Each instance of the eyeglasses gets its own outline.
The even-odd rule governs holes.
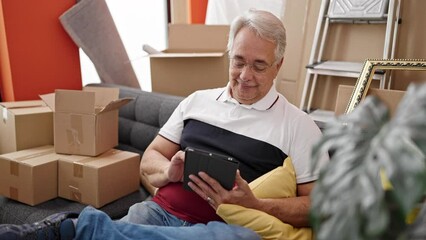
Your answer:
[[[256,74],[261,74],[266,72],[268,68],[272,67],[275,64],[269,64],[265,62],[255,62],[252,64],[250,64],[246,62],[241,59],[237,58],[230,58],[231,60],[231,66],[232,68],[240,71],[241,73],[246,66],[247,66],[253,70],[253,72],[258,73]]]

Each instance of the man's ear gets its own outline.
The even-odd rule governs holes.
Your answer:
[[[277,63],[277,70],[279,71],[283,63],[284,59],[284,57],[280,58],[282,59]]]

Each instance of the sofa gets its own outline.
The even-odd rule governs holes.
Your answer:
[[[159,130],[166,122],[174,110],[183,98],[181,97],[158,93],[149,92],[138,89],[113,84],[101,83],[89,84],[92,87],[116,87],[120,89],[120,97],[133,97],[134,100],[120,108],[119,113],[119,143],[117,149],[139,153],[141,156],[147,147],[157,134]],[[37,205],[31,206],[0,196],[0,224],[10,223],[11,224],[19,224],[36,222],[54,213],[66,211],[81,212],[86,205],[76,202],[64,199],[59,197]],[[98,209],[103,211],[113,219],[118,219],[127,214],[129,207],[150,197],[153,191],[141,178],[141,182],[139,190],[121,198]]]

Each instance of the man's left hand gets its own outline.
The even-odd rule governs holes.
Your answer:
[[[204,199],[216,210],[219,205],[223,203],[234,204],[250,208],[256,208],[256,205],[259,204],[259,200],[255,197],[248,184],[241,176],[239,170],[237,170],[235,182],[235,186],[229,191],[223,188],[218,181],[217,181],[204,172],[200,172],[198,176],[192,175],[188,177],[193,181],[188,183],[189,187],[197,193],[200,197]]]

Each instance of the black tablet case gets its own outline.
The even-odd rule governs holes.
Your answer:
[[[238,161],[231,157],[209,152],[202,150],[189,147],[185,149],[184,177],[183,186],[186,190],[192,190],[188,185],[189,180],[190,182],[189,175],[192,174],[198,176],[198,172],[202,171],[207,173],[211,177],[217,180],[225,189],[230,190],[233,188],[235,180],[236,170],[238,169],[239,163]]]

